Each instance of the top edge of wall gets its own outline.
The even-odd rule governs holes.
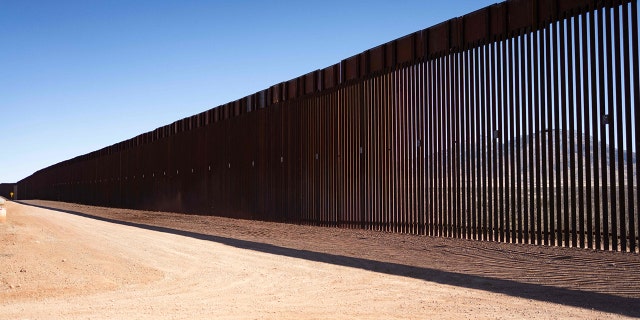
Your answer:
[[[247,113],[262,109],[271,105],[335,89],[343,85],[414,63],[436,59],[447,55],[518,36],[538,30],[552,23],[578,15],[591,10],[616,6],[632,2],[630,0],[509,0],[488,6],[459,17],[455,17],[425,29],[420,30],[364,51],[323,69],[313,71],[293,79],[276,84],[268,88],[234,101],[207,110],[107,147],[53,165],[35,172],[34,175],[47,169],[93,158],[103,155],[121,151],[187,131],[192,130]]]

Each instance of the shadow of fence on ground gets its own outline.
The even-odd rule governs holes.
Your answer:
[[[241,249],[252,250],[265,253],[354,268],[387,274],[412,278],[436,283],[509,295],[515,297],[553,303],[633,317],[640,317],[640,298],[622,297],[609,294],[548,286],[466,274],[380,261],[284,247],[270,244],[181,230],[159,226],[123,221],[96,216],[81,212],[60,209],[17,201],[19,204],[62,212],[96,220],[144,229],[189,237],[218,243]]]

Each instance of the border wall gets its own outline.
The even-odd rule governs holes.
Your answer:
[[[4,197],[5,199],[14,200],[18,199],[17,196],[17,184],[15,183],[0,183],[0,197]]]
[[[329,66],[105,148],[47,167],[18,182],[20,199],[45,199],[115,207],[183,212],[347,228],[357,228],[492,241],[592,248],[602,250],[638,252],[639,244],[637,143],[640,139],[638,19],[637,1],[610,1],[512,0],[496,4],[386,43]]]

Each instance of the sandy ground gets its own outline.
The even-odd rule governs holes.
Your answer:
[[[7,202],[7,218],[0,221],[0,319],[74,319],[78,318],[177,319],[212,318],[241,319],[312,319],[316,318],[371,319],[479,319],[567,318],[596,319],[640,317],[640,258],[637,254],[598,252],[588,250],[515,245],[392,234],[373,231],[335,229],[176,214],[93,207],[55,202],[28,201],[21,203]]]

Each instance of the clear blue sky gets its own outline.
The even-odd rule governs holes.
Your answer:
[[[180,119],[262,90],[272,85],[333,64],[370,48],[413,32],[498,2],[470,0],[434,1],[421,0],[401,1],[174,1],[146,0],[64,1],[0,0],[0,182],[15,182],[47,166],[105,147]]]

